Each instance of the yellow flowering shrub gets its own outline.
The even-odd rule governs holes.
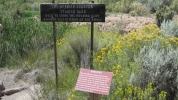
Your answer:
[[[115,61],[117,60],[116,64],[120,62],[122,62],[123,66],[128,66],[128,63],[126,62],[132,62],[133,60],[134,55],[139,53],[140,47],[142,47],[146,45],[150,45],[153,39],[157,38],[157,37],[161,36],[161,32],[156,25],[152,24],[150,25],[146,26],[140,29],[132,31],[125,35],[124,36],[120,35],[115,35],[116,33],[111,34],[110,32],[109,34],[110,40],[113,41],[111,45],[103,50],[103,47],[100,52],[95,53],[96,55],[96,59],[94,59],[96,65],[103,66],[102,64],[105,60],[110,63],[114,65]],[[108,40],[107,35],[103,35],[107,38]],[[151,33],[149,35],[149,32],[153,32]],[[123,63],[124,60],[125,63]],[[113,35],[115,36],[112,36]]]
[[[162,48],[166,48],[171,45],[169,44],[174,44],[176,47],[176,38],[167,36],[162,36],[161,31],[155,24],[151,24],[143,27],[141,29],[135,30],[132,31],[127,34],[123,35],[124,36],[119,35],[116,37],[109,33],[109,38],[110,36],[114,40],[113,44],[112,44],[107,47],[101,48],[99,52],[95,52],[95,57],[94,61],[95,69],[101,70],[104,69],[108,71],[112,71],[113,73],[113,79],[111,88],[109,96],[105,96],[102,98],[106,98],[108,100],[111,98],[114,100],[127,100],[125,99],[132,100],[138,100],[136,99],[143,100],[164,100],[166,96],[165,97],[166,93],[164,91],[157,95],[152,96],[153,91],[152,82],[148,83],[147,89],[143,89],[137,86],[131,85],[134,81],[135,76],[140,74],[139,70],[141,67],[134,63],[134,55],[136,55],[140,52],[140,48],[151,45],[153,40],[157,40],[161,42]],[[163,95],[164,92],[164,97]]]
[[[170,46],[170,44],[174,46],[176,49],[178,42],[178,38],[169,36],[162,36],[161,31],[155,24],[151,24],[143,27],[140,29],[132,31],[127,34],[123,35],[125,36],[119,35],[115,35],[119,33],[107,33],[110,35],[105,35],[105,32],[103,36],[107,36],[105,38],[109,41],[114,41],[107,47],[105,47],[101,48],[100,52],[95,52],[95,55],[96,59],[94,59],[94,63],[95,63],[97,67],[104,67],[105,69],[106,65],[104,62],[107,61],[107,67],[109,62],[110,63],[113,64],[108,66],[116,65],[121,62],[123,62],[120,64],[123,66],[129,66],[129,63],[127,62],[133,62],[134,55],[136,55],[140,52],[140,48],[151,45],[153,40],[157,39],[157,40],[161,42],[162,48],[166,48]],[[115,65],[115,63],[116,59],[117,61]],[[123,63],[124,60],[125,63]],[[103,68],[99,68],[101,69]],[[103,65],[104,63],[104,66]]]

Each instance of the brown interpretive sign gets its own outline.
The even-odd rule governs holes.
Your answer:
[[[80,71],[77,82],[75,88],[77,90],[93,93],[107,95],[109,94],[110,87],[112,79],[113,72],[112,74],[112,72],[108,72],[100,71],[92,70],[81,68]]]
[[[44,22],[105,22],[105,4],[60,4],[48,3],[44,3],[40,5],[41,21]]]

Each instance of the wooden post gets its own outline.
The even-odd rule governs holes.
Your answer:
[[[53,33],[54,47],[54,58],[55,62],[54,60],[55,66],[55,71],[56,85],[56,90],[58,90],[58,74],[57,61],[57,56],[56,43],[56,28],[55,21],[53,21]],[[55,0],[52,0],[52,3],[55,3]]]
[[[90,93],[90,99],[88,100],[101,100],[101,95],[100,94]]]
[[[2,36],[1,30],[2,32],[3,28],[3,27],[0,23],[0,39]]]
[[[90,43],[91,41],[90,50],[91,54],[90,59],[90,64],[91,62],[90,69],[94,69],[93,66],[93,42],[94,34],[93,36],[94,30],[94,22],[91,22],[91,39]]]
[[[3,27],[0,23],[0,39],[2,36],[1,30],[2,32],[3,28]],[[1,47],[1,43],[0,45],[0,53],[1,55],[2,48]]]
[[[90,50],[91,54],[90,59],[91,62],[90,69],[94,69],[93,66],[93,47],[94,33],[94,22],[91,22],[91,45]],[[90,93],[90,99],[88,100],[101,100],[101,95],[100,94]],[[91,1],[91,3],[94,3],[94,1]]]

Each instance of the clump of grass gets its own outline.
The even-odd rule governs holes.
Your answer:
[[[87,26],[82,26],[84,27],[75,28],[77,29],[72,29],[66,32],[66,33],[62,39],[58,40],[57,44],[58,50],[58,52],[60,52],[58,56],[60,60],[63,65],[63,66],[67,66],[76,67],[76,64],[79,67],[85,67],[85,68],[90,66],[90,28]],[[94,50],[98,49],[97,48],[98,42],[96,39],[97,39],[98,30],[95,30],[94,35]]]
[[[67,100],[68,97],[70,97],[71,91],[72,90],[74,89],[78,76],[79,72],[79,69],[71,69],[71,68],[66,66],[65,68],[60,68],[59,70],[58,85],[58,89],[56,89],[55,78],[55,76],[54,78],[52,74],[50,77],[46,78],[44,83],[42,83],[44,87],[44,95],[43,93],[44,97],[42,98],[47,98],[53,100],[57,98],[64,100]],[[49,72],[46,73],[50,74]]]
[[[23,18],[19,18],[15,19],[9,16],[1,16],[0,19],[4,28],[2,33],[3,35],[2,39],[1,37],[2,52],[0,56],[0,66],[10,66],[14,64],[18,64],[17,59],[23,59],[23,57],[28,56],[28,54],[32,51],[36,51],[47,48],[53,46],[52,29],[52,23],[41,23],[39,19],[38,21],[38,17],[36,18],[31,17]],[[57,39],[61,38],[63,34],[66,30],[70,28],[70,24],[62,23],[58,23],[57,25],[56,23],[57,31]]]

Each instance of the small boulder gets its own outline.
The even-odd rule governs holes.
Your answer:
[[[0,84],[0,91],[6,90],[5,89],[5,88],[2,81]]]

